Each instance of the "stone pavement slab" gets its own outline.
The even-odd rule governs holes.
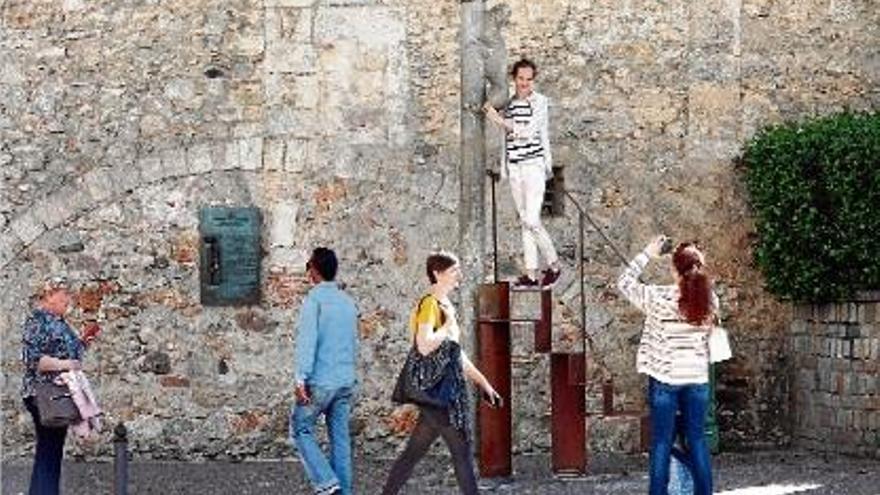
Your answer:
[[[810,495],[880,495],[880,461],[796,452],[774,451],[753,453],[723,454],[714,458],[716,493],[735,495],[785,495],[791,493]],[[130,466],[130,494],[180,494],[245,495],[268,494],[310,494],[298,462],[289,459],[274,461],[230,462],[226,461],[184,462],[135,461]],[[483,493],[541,495],[560,494],[643,494],[647,492],[646,457],[598,457],[592,461],[590,475],[581,478],[560,479],[550,476],[547,456],[520,456],[516,458],[517,474],[508,482],[482,481]],[[106,461],[74,461],[65,463],[63,494],[68,495],[87,495],[111,493],[113,465]],[[413,495],[458,494],[448,458],[428,458],[421,463],[404,493]],[[356,494],[378,494],[391,461],[383,460],[358,462]],[[2,465],[2,495],[25,494],[30,465],[26,460],[11,460]],[[793,491],[810,485],[819,485],[814,489]]]

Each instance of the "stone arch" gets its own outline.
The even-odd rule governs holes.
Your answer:
[[[14,260],[45,234],[78,219],[105,203],[130,193],[139,187],[152,185],[170,179],[178,179],[225,171],[259,171],[265,169],[278,169],[283,167],[286,143],[282,141],[274,142],[268,153],[264,153],[264,137],[246,137],[226,142],[220,141],[201,143],[188,147],[163,150],[136,158],[134,167],[129,164],[94,168],[19,214],[10,221],[8,229],[0,234],[0,271],[5,271]]]

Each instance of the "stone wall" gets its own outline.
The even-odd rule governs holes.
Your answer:
[[[794,440],[797,444],[822,451],[861,454],[880,458],[880,293],[867,293],[849,303],[796,306],[787,346],[794,362],[794,375],[792,391],[795,422]]]
[[[98,320],[105,332],[87,360],[110,421],[126,421],[138,457],[259,457],[285,455],[295,312],[306,289],[302,265],[312,245],[331,244],[342,256],[342,280],[360,303],[363,388],[354,423],[361,453],[391,456],[413,418],[388,403],[389,387],[408,347],[403,327],[409,307],[423,288],[422,260],[430,249],[457,245],[459,199],[459,3],[451,1],[354,0],[98,1],[7,0],[0,5],[0,278],[0,329],[4,456],[28,451],[31,426],[18,401],[20,328],[35,284],[46,274],[67,274],[80,296],[71,321]],[[539,89],[553,98],[551,128],[556,163],[564,167],[565,184],[627,254],[637,251],[654,232],[702,240],[717,276],[737,358],[721,368],[719,394],[723,442],[749,445],[787,441],[785,334],[790,318],[761,288],[761,278],[750,265],[751,224],[734,160],[742,143],[765,123],[845,108],[869,108],[880,103],[880,62],[875,51],[880,15],[869,1],[812,0],[793,4],[755,0],[648,3],[608,1],[515,0],[506,34],[511,57],[527,54],[540,64]],[[199,305],[197,212],[202,205],[258,205],[266,218],[263,303],[249,308],[209,308]],[[594,343],[590,371],[596,383],[611,377],[618,411],[643,409],[642,379],[633,370],[640,318],[612,289],[619,263],[594,233],[587,233],[588,330]],[[515,391],[541,399],[518,404],[516,444],[519,451],[547,449],[547,363],[519,345]],[[547,219],[567,266],[556,309],[562,341],[578,324],[575,270],[576,221],[569,206],[565,216]],[[498,190],[502,274],[516,274],[518,235],[505,185]],[[624,427],[591,423],[595,448],[621,448]],[[601,393],[595,386],[588,396],[593,411]],[[662,281],[667,270],[656,267],[649,278]],[[106,454],[107,445],[74,448]]]

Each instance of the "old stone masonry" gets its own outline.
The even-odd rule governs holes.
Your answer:
[[[880,61],[876,58],[880,12],[875,2],[854,0],[779,2],[760,0],[635,2],[566,0],[455,1],[451,0],[138,0],[8,0],[0,2],[0,341],[4,459],[32,455],[33,425],[19,398],[21,329],[37,284],[49,275],[66,275],[75,289],[74,327],[94,319],[104,331],[85,361],[110,425],[124,421],[136,459],[274,458],[292,455],[287,438],[297,309],[308,287],[303,266],[313,246],[330,245],[340,255],[340,278],[360,309],[360,390],[352,425],[359,457],[392,459],[415,418],[390,402],[391,386],[409,347],[408,316],[423,288],[425,255],[433,249],[451,249],[461,256],[467,280],[457,299],[467,350],[474,352],[474,288],[492,277],[491,188],[483,169],[497,162],[497,134],[469,104],[482,102],[486,70],[497,83],[499,67],[473,57],[491,10],[507,24],[491,26],[505,37],[508,64],[525,55],[539,63],[536,87],[550,98],[550,130],[558,188],[570,191],[624,252],[635,253],[656,233],[701,241],[710,257],[726,326],[734,341],[734,359],[717,368],[717,418],[724,447],[786,445],[794,438],[814,444],[854,431],[877,433],[876,381],[877,321],[864,319],[851,344],[826,343],[807,336],[821,318],[796,314],[764,292],[748,248],[755,231],[735,164],[743,143],[765,124],[848,108],[876,108],[880,101]],[[613,288],[621,264],[593,231],[585,239],[586,330],[592,344],[585,368],[588,451],[640,453],[645,379],[636,373],[635,354],[642,318]],[[259,260],[256,304],[211,305],[204,302],[202,283],[210,252],[204,241],[206,207],[249,207],[260,213],[254,254]],[[532,334],[513,325],[513,452],[548,452],[551,357],[534,352]],[[580,327],[577,210],[565,201],[542,218],[558,248],[565,275],[552,291],[553,350],[571,344]],[[498,269],[505,278],[520,273],[520,227],[506,188],[497,189]],[[853,379],[834,367],[835,344],[865,364]],[[812,349],[801,372],[820,376],[814,386],[796,386],[794,349]],[[792,407],[792,390],[821,411],[837,410],[834,422]],[[69,443],[76,453],[110,455],[110,428],[93,447]],[[877,452],[863,432],[857,451]],[[659,282],[669,275],[659,268],[645,277]],[[795,423],[817,428],[812,435],[795,432]],[[855,402],[846,402],[836,391],[851,390]]]

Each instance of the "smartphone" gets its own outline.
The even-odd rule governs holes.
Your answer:
[[[82,340],[88,340],[92,339],[96,337],[101,333],[101,329],[99,325],[95,322],[90,322],[85,325],[82,331],[82,335],[81,336]]]
[[[665,237],[662,244],[660,248],[660,254],[663,255],[671,253],[673,249],[673,242],[669,237]]]
[[[482,394],[483,399],[491,408],[496,409],[502,408],[504,404],[503,398],[499,395],[494,396],[490,396],[489,394],[484,391]]]

